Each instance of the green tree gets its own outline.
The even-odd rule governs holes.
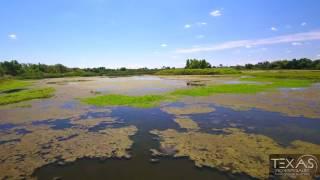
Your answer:
[[[1,77],[4,76],[5,72],[4,74],[4,68],[3,70],[1,63],[0,66],[0,75]]]
[[[185,68],[188,69],[200,69],[211,68],[211,64],[204,59],[200,60],[196,59],[188,59],[186,60],[186,64]]]

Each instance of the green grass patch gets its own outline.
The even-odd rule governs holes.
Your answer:
[[[238,94],[249,93],[255,93],[259,92],[264,91],[269,88],[268,85],[248,84],[225,84],[221,85],[215,85],[202,87],[198,87],[187,89],[182,89],[176,90],[170,94],[173,94],[171,95],[194,96],[208,96],[213,94],[230,93]]]
[[[233,74],[238,74],[242,72],[232,68],[217,68],[199,69],[184,69],[178,68],[176,69],[168,69],[162,70],[156,73],[156,75],[216,75]]]
[[[103,95],[92,97],[82,99],[81,101],[91,105],[102,106],[129,106],[143,108],[148,108],[158,106],[161,102],[166,101],[173,98],[166,95],[152,95],[136,96],[132,96],[113,94],[109,94],[111,95]]]
[[[10,79],[3,79],[1,80],[0,81],[0,92],[10,91],[12,90],[25,88],[31,85],[32,83],[29,81],[18,80]]]
[[[268,78],[287,79],[305,79],[317,81],[320,81],[320,71],[318,70],[256,70],[248,71],[250,70],[246,71],[242,71],[243,76],[244,75],[248,75],[263,78]]]
[[[250,81],[257,82],[257,84],[245,84],[247,83],[239,84],[228,84],[214,85],[202,87],[198,87],[187,89],[180,89],[175,91],[171,93],[172,95],[193,96],[206,96],[214,94],[220,94],[224,93],[226,94],[230,93],[237,94],[242,94],[255,93],[272,90],[279,88],[289,88],[308,87],[315,81],[306,79],[305,80],[299,79],[278,79],[274,78],[254,77],[249,77],[247,78],[243,78],[240,80],[245,81]]]
[[[39,89],[35,89],[25,90],[17,92],[6,94],[1,94],[0,97],[0,105],[10,104],[33,99],[47,98],[53,96],[55,89],[53,88],[43,88]]]

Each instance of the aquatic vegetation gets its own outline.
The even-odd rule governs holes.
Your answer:
[[[72,78],[68,78],[70,79],[65,79],[54,81],[45,82],[48,84],[54,84],[61,85],[65,85],[69,83],[74,83],[91,81],[93,80],[87,79],[82,79]]]
[[[237,93],[235,94],[242,93],[240,94],[246,93],[244,94],[252,93],[256,93],[264,91],[270,88],[268,85],[252,84],[223,84],[221,85],[212,85],[201,87],[197,87],[186,89],[182,89],[176,90],[171,93],[172,95],[193,96],[208,96],[213,94],[230,93]]]
[[[307,88],[298,90],[293,89],[274,91],[266,93],[250,94],[220,94],[212,96],[202,97],[189,97],[185,98],[181,101],[185,103],[214,103],[220,105],[229,107],[238,110],[247,110],[253,108],[261,109],[263,110],[282,113],[286,115],[297,117],[302,116],[309,118],[320,118],[320,91],[318,86],[312,86]]]
[[[315,82],[316,81],[304,79],[279,79],[275,78],[255,77],[244,77],[239,80],[246,81],[261,82],[263,83],[257,84],[250,84],[246,83],[240,84],[224,84],[212,85],[201,87],[197,87],[186,89],[180,89],[176,90],[170,94],[176,95],[193,96],[208,96],[214,94],[230,94],[228,93],[237,94],[253,94],[261,92],[266,91],[274,90],[278,88],[286,88],[307,87],[311,85],[311,84]]]
[[[258,83],[249,83],[227,84],[218,84],[203,86],[189,88],[179,89],[173,91],[169,93],[157,95],[132,96],[115,94],[103,95],[92,97],[82,99],[82,102],[93,105],[102,106],[120,106],[147,107],[153,107],[159,105],[161,102],[181,98],[181,96],[208,96],[218,94],[255,94],[261,92],[267,91],[271,91],[280,88],[284,88],[305,87],[310,86],[314,81],[309,80],[293,79],[262,78],[256,77],[250,78],[246,77],[241,79],[242,81],[255,82],[260,82]]]
[[[303,87],[307,87],[311,85],[311,84],[315,82],[314,80],[304,79],[284,79],[278,78],[260,77],[243,77],[239,80],[245,81],[249,81],[260,82],[268,83],[268,86],[270,86],[270,88],[281,88],[279,87],[286,88]]]
[[[180,132],[172,129],[168,129],[163,131],[157,130],[152,130],[151,133],[161,138],[160,143],[160,149],[174,149],[175,151],[174,157],[188,157],[195,162],[196,166],[200,167],[204,166],[216,168],[234,173],[244,173],[256,178],[264,179],[268,177],[269,163],[268,154],[285,153],[320,154],[320,145],[318,145],[298,140],[292,142],[290,146],[284,147],[280,145],[272,139],[264,135],[252,134],[248,134],[241,130],[236,128],[228,128],[226,129],[221,129],[227,134],[210,134],[196,131]]]
[[[108,95],[104,95],[86,98],[82,99],[81,101],[91,105],[102,106],[130,106],[135,107],[146,108],[153,107],[158,105],[162,102],[170,99],[171,98],[164,96],[166,95],[153,95],[135,96],[131,96],[115,94],[110,94]]]
[[[33,106],[30,104],[18,104],[13,107],[22,108],[30,108]]]
[[[33,89],[25,90],[17,92],[6,94],[1,94],[0,97],[0,105],[9,104],[27,100],[43,98],[48,98],[52,96],[55,91],[55,89],[53,88],[41,88],[37,89]]]
[[[19,134],[19,133],[12,131],[14,132],[2,132],[4,131],[0,132],[0,145],[6,143],[18,140],[23,136],[23,134]]]
[[[198,124],[191,119],[187,117],[177,117],[179,118],[175,118],[174,121],[182,128],[184,128],[188,130],[198,130],[199,128]]]
[[[215,109],[206,105],[185,105],[187,106],[179,107],[174,107],[168,106],[161,108],[161,110],[170,114],[173,114],[177,116],[180,115],[197,114],[205,113],[209,113],[215,111]]]
[[[134,126],[130,126],[119,128],[110,128],[98,131],[99,132],[88,132],[85,130],[72,128],[61,130],[55,130],[51,129],[46,126],[32,126],[26,128],[32,132],[24,135],[17,141],[0,144],[0,179],[31,179],[33,173],[36,169],[48,164],[60,162],[61,163],[72,162],[78,159],[87,157],[90,158],[108,158],[112,157],[123,158],[129,158],[130,156],[127,151],[132,146],[133,142],[129,137],[133,135],[137,132],[137,128]]]
[[[12,79],[5,79],[1,80],[0,78],[0,92],[6,91],[10,91],[12,90],[25,88],[31,85],[32,84],[31,81],[16,80]]]

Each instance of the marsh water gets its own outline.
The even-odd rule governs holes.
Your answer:
[[[149,132],[154,129],[160,130],[175,129],[181,132],[187,131],[174,122],[174,115],[164,112],[161,107],[149,108],[138,108],[122,106],[116,107],[108,107],[107,111],[102,110],[96,111],[97,107],[91,106],[84,111],[80,113],[78,118],[84,120],[89,120],[95,118],[106,118],[111,117],[117,119],[117,123],[102,123],[90,128],[89,131],[96,131],[107,128],[118,128],[130,125],[136,126],[138,130],[136,134],[130,137],[133,141],[133,145],[129,151],[131,155],[130,159],[120,158],[83,158],[70,163],[55,163],[49,164],[37,169],[33,175],[39,179],[49,180],[56,179],[115,179],[119,180],[124,179],[166,179],[170,180],[201,179],[250,179],[250,176],[243,174],[233,174],[229,172],[224,172],[215,168],[203,167],[196,167],[193,161],[186,157],[175,158],[171,156],[152,157],[150,149],[159,149],[159,139]],[[297,117],[289,116],[279,112],[271,112],[260,109],[253,108],[245,110],[236,110],[229,107],[219,105],[213,102],[208,105],[216,110],[209,113],[191,114],[188,116],[199,125],[200,129],[199,131],[214,134],[225,133],[214,129],[228,128],[229,127],[242,129],[248,133],[265,135],[273,139],[282,146],[289,146],[291,141],[298,140],[305,141],[316,144],[320,144],[320,119],[315,118]],[[51,118],[33,121],[32,125],[36,126],[45,124],[49,125],[53,129],[66,129],[75,126],[69,121],[72,119],[68,118]],[[166,85],[159,87],[155,86],[151,89],[153,82],[146,86],[150,87],[147,91],[158,92],[179,87],[186,87],[188,83],[177,80],[164,80]],[[81,106],[77,100],[67,100],[58,106],[61,110],[76,111],[78,106]],[[0,130],[4,131],[20,125],[8,123],[4,123],[0,125]],[[167,107],[183,107],[187,105],[183,102],[172,102],[165,105]],[[94,90],[101,91],[112,91],[120,87],[114,85],[109,89],[100,87]],[[141,93],[139,90],[140,86],[136,89],[132,88],[132,94]],[[17,131],[25,134],[30,133],[22,128]],[[51,101],[42,101],[43,105],[47,103],[49,108]],[[147,79],[147,81],[152,80],[161,81],[161,79]],[[239,83],[235,79],[230,83]],[[127,89],[122,90],[127,92]]]
[[[170,128],[176,129],[183,131],[173,120],[172,116],[163,112],[159,108],[141,109],[126,107],[113,108],[111,116],[116,117],[125,122],[120,126],[133,125],[137,126],[139,130],[137,134],[132,137],[134,144],[131,150],[132,157],[129,159],[108,159],[104,160],[94,159],[82,159],[75,162],[64,165],[52,164],[39,169],[34,174],[40,179],[52,179],[58,177],[64,179],[163,179],[247,179],[251,177],[241,174],[230,174],[211,168],[201,168],[195,167],[193,162],[186,157],[184,158],[161,157],[155,162],[150,161],[151,157],[150,148],[158,148],[159,144],[149,132],[150,130],[155,129],[164,130]],[[193,119],[200,125],[202,131],[213,133],[218,133],[211,130],[212,128],[235,127],[235,126],[246,129],[249,132],[267,135],[275,139],[284,146],[293,140],[299,139],[319,144],[320,142],[319,136],[320,132],[320,121],[312,119],[287,117],[277,113],[268,112],[259,110],[237,111],[227,108],[211,105],[216,108],[216,112],[198,115],[193,115]],[[83,117],[107,117],[111,115],[100,112],[98,113],[90,113]],[[57,123],[57,128],[66,128],[67,124]],[[183,106],[183,104],[178,103],[171,106]],[[93,130],[104,127],[97,126]]]

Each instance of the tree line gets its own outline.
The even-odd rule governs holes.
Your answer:
[[[271,62],[268,61],[260,62],[256,64],[246,64],[243,66],[235,66],[236,68],[245,69],[260,69],[264,70],[281,69],[309,69],[320,70],[320,60],[313,60],[306,58],[300,58],[302,59],[283,60],[279,60]]]
[[[153,74],[163,69],[175,69],[165,66],[161,69],[154,68],[156,69],[141,68],[137,69],[128,69],[124,67],[116,69],[109,69],[104,67],[90,68],[70,68],[65,66],[61,64],[51,65],[42,64],[20,63],[15,60],[10,61],[6,61],[0,62],[0,77],[7,76],[16,76],[26,78],[47,78],[54,77],[77,76],[121,76],[132,75]],[[300,58],[302,59],[282,60],[273,61],[271,62],[267,61],[261,62],[254,64],[247,64],[243,65],[231,66],[231,68],[240,69],[272,70],[273,69],[309,69],[320,70],[320,60],[313,60],[306,58]],[[204,59],[187,59],[186,62],[185,69],[205,69],[216,68]],[[220,67],[224,67],[221,64]]]
[[[230,66],[231,68],[242,69],[253,69],[262,70],[283,69],[301,69],[320,70],[320,60],[313,60],[306,58],[300,58],[302,59],[282,60],[273,61],[271,62],[267,61],[261,62],[254,64],[249,64],[233,66]],[[204,59],[199,60],[197,59],[187,59],[186,62],[185,69],[201,69],[212,68],[216,68],[215,66],[211,66],[211,64]],[[220,64],[219,67],[224,67],[222,66],[224,65]],[[227,68],[229,66],[223,66]]]
[[[124,67],[116,69],[108,69],[104,67],[90,68],[70,68],[65,66],[61,64],[49,65],[38,63],[39,64],[24,63],[20,63],[15,60],[10,61],[6,61],[0,62],[0,76],[16,76],[24,78],[28,78],[32,79],[43,78],[64,77],[71,76],[117,76],[136,75],[147,74],[153,74],[158,70],[154,69],[143,68],[135,69],[128,69]]]

